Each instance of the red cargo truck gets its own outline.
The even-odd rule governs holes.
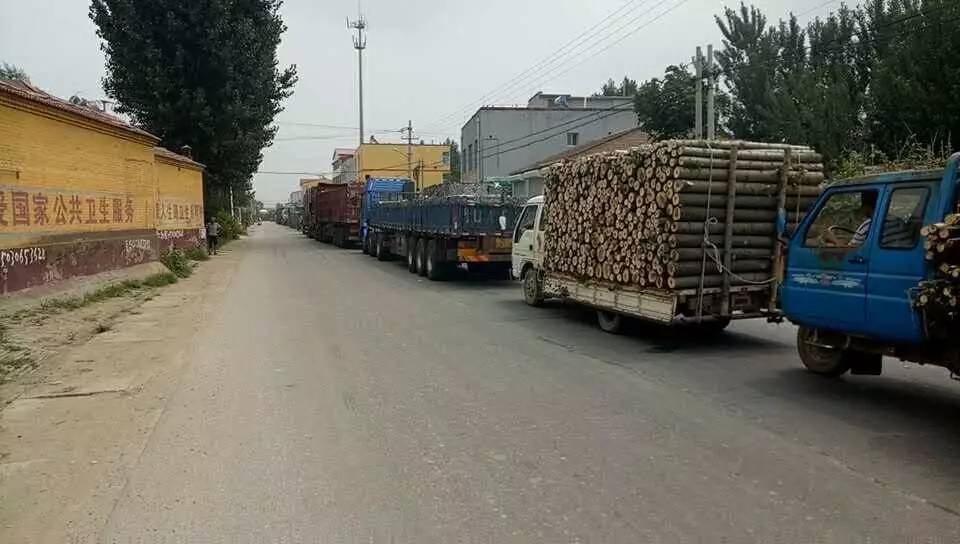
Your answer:
[[[349,247],[360,241],[360,220],[361,190],[353,184],[336,184],[326,183],[307,190],[305,197],[305,212],[304,231],[311,237],[323,242],[332,243],[340,247]]]

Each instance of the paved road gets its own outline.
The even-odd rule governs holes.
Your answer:
[[[139,539],[192,542],[721,542],[960,542],[960,469],[952,459],[960,445],[957,427],[960,389],[939,370],[890,364],[884,377],[851,377],[829,382],[800,371],[789,327],[744,322],[714,341],[645,328],[623,338],[603,334],[586,313],[562,306],[527,308],[511,282],[459,281],[433,284],[406,272],[405,267],[319,244],[285,228],[266,223],[246,245],[222,310],[204,326],[195,360],[189,365],[109,521],[103,540],[125,542]]]

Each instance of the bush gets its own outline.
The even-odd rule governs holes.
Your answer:
[[[194,261],[206,261],[210,258],[206,250],[202,247],[198,246],[199,247],[192,247],[186,250],[184,253],[187,259]]]
[[[215,217],[221,228],[221,234],[220,239],[222,244],[234,240],[238,239],[241,234],[246,234],[245,228],[234,218],[230,214],[229,212],[221,211]]]
[[[177,249],[173,249],[161,257],[161,262],[174,274],[180,278],[187,278],[192,272],[192,267],[189,260],[183,251]]]
[[[142,282],[143,286],[154,287],[163,287],[177,282],[177,276],[171,272],[161,272],[147,277]]]

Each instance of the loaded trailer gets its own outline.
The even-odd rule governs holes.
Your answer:
[[[322,183],[306,190],[305,197],[303,229],[305,234],[322,242],[331,243],[339,247],[350,247],[360,241],[360,207],[361,197],[360,190],[352,184]]]
[[[724,142],[684,140],[661,142],[620,152],[602,153],[555,165],[546,170],[545,195],[529,200],[514,230],[513,273],[522,280],[524,300],[534,307],[549,298],[562,299],[596,309],[599,326],[607,332],[619,332],[626,316],[665,324],[696,324],[705,329],[722,330],[734,319],[760,318],[781,321],[778,296],[784,268],[786,232],[801,219],[820,191],[824,176],[822,157],[807,147],[735,141]]]
[[[474,272],[487,272],[507,279],[510,273],[512,238],[511,226],[515,223],[520,206],[511,198],[500,195],[463,194],[439,196],[408,193],[377,202],[364,210],[368,215],[364,220],[367,235],[368,253],[382,261],[396,257],[405,259],[409,271],[436,280],[442,280],[458,267]]]

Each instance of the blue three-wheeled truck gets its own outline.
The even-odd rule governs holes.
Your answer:
[[[956,262],[960,245],[960,217],[958,213],[958,153],[951,157],[944,170],[895,172],[854,179],[834,185],[825,190],[789,240],[787,262],[781,290],[783,314],[798,326],[798,350],[802,362],[811,372],[834,377],[848,372],[877,375],[881,372],[883,355],[947,368],[953,374],[960,374],[960,322],[953,310],[958,298],[951,294],[955,283],[960,294],[960,262]],[[928,241],[932,231],[935,243]]]

